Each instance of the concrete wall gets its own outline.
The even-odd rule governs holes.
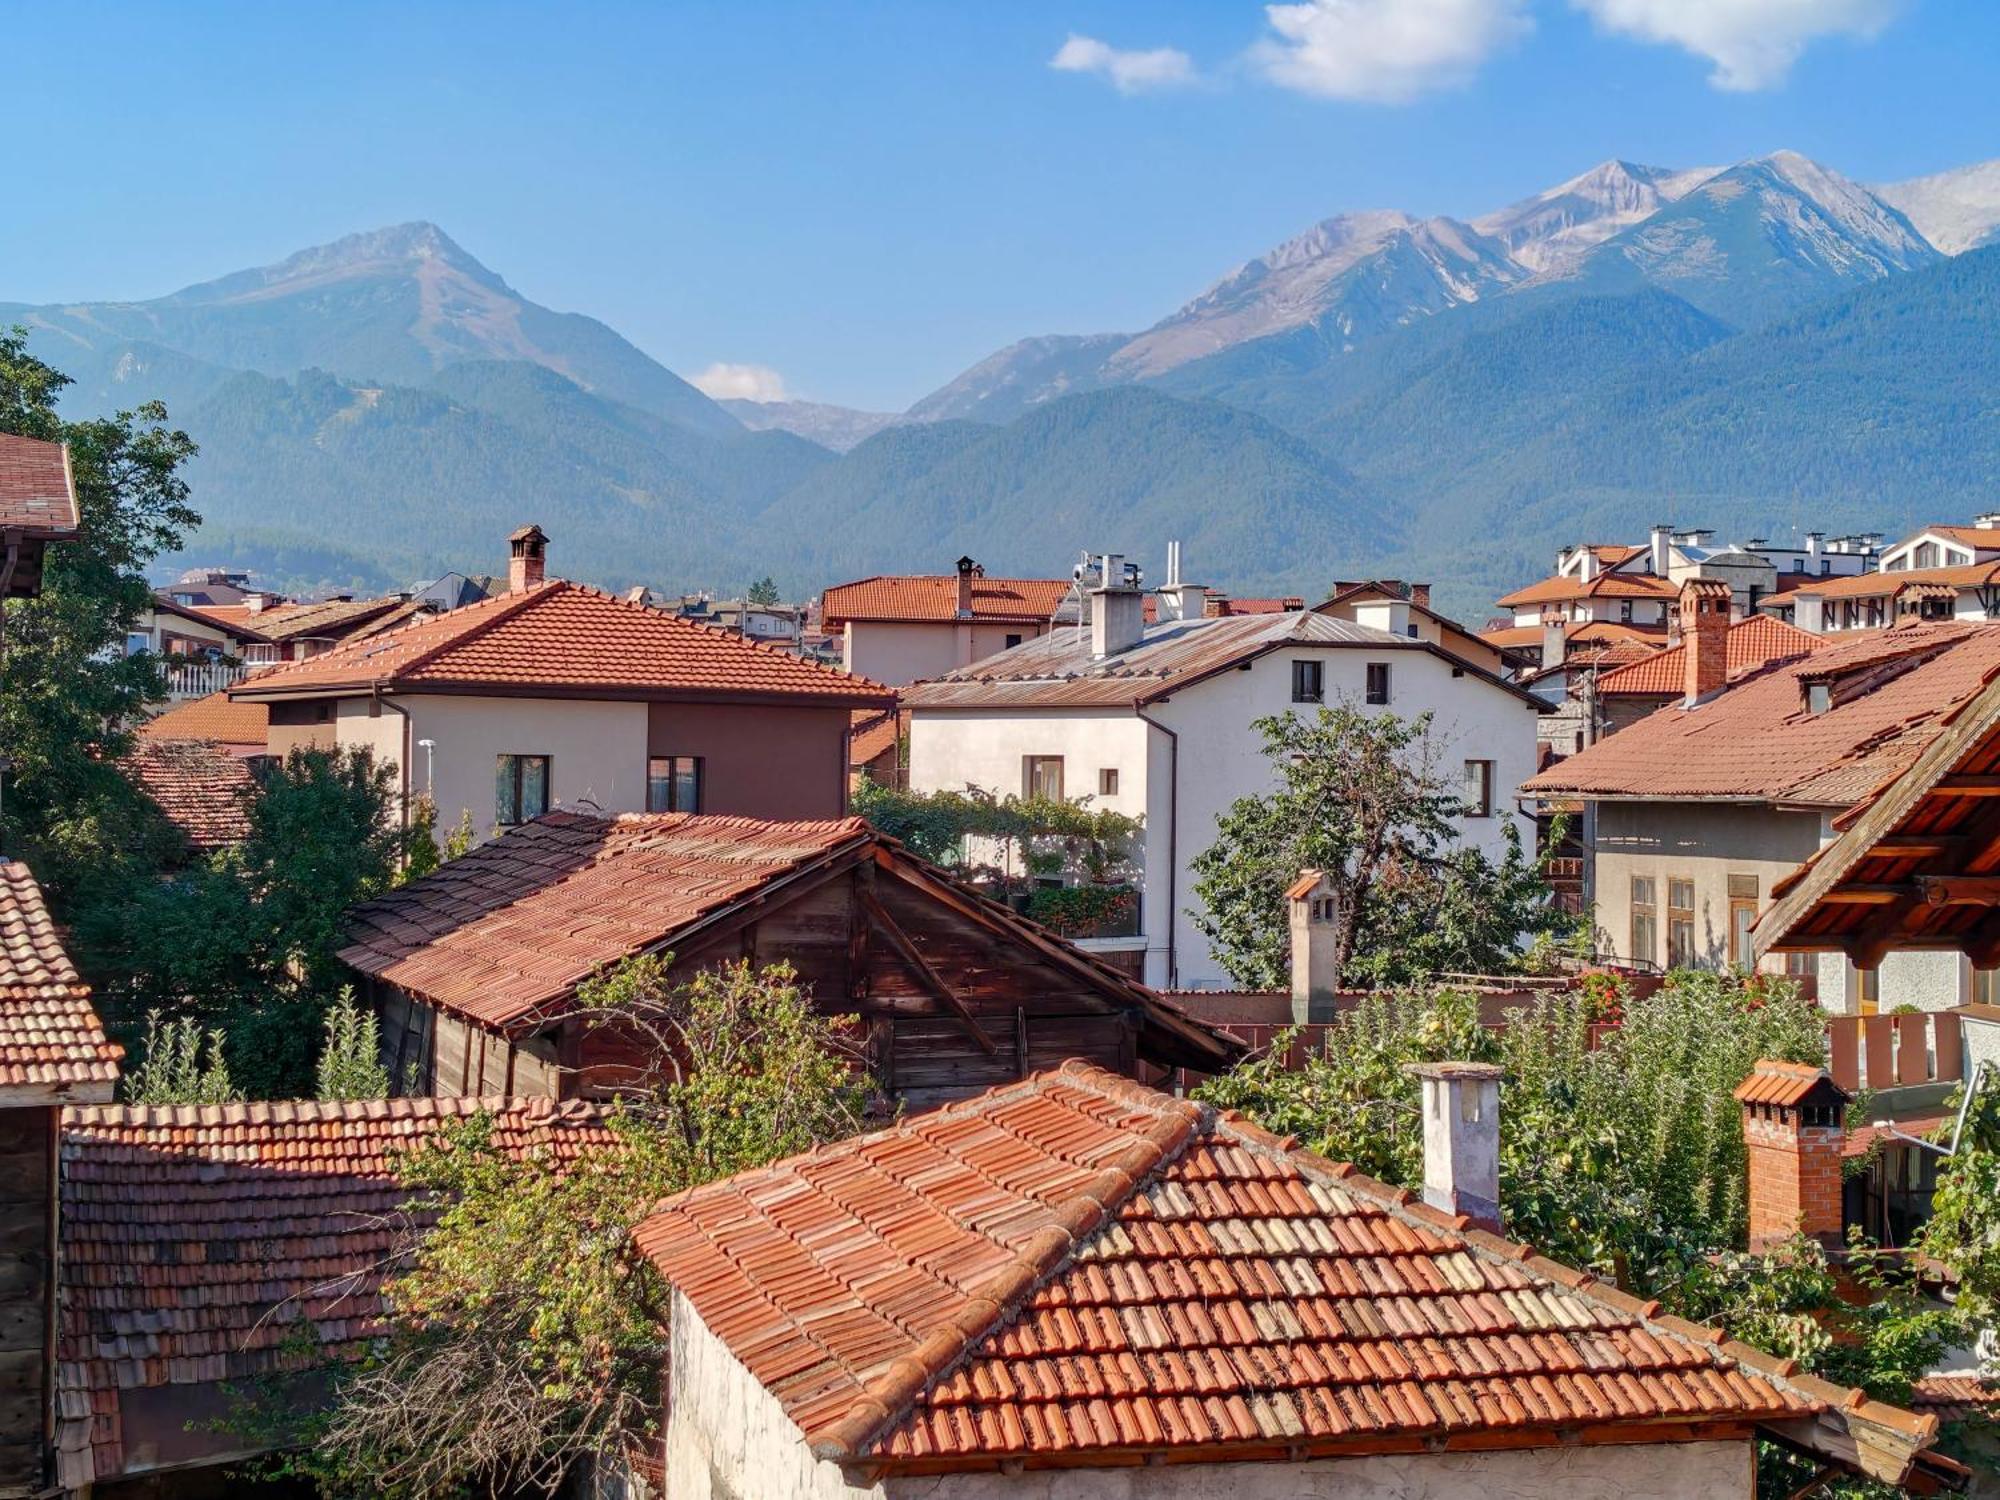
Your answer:
[[[1614,960],[1642,960],[1664,965],[1667,957],[1669,878],[1694,880],[1696,966],[1719,969],[1728,965],[1728,877],[1734,873],[1757,878],[1760,909],[1769,902],[1772,884],[1811,856],[1820,845],[1821,819],[1815,812],[1781,812],[1742,804],[1604,802],[1597,804],[1594,884],[1600,956]],[[1634,955],[1630,949],[1631,880],[1634,875],[1654,878],[1656,951]]]
[[[570,805],[586,799],[605,812],[644,811],[649,706],[642,702],[627,702],[434,695],[399,695],[397,700],[411,715],[410,745],[427,738],[435,740],[433,793],[441,832],[456,826],[462,809],[470,811],[474,830],[482,841],[494,831],[496,759],[499,754],[545,754],[551,756],[551,805]],[[411,777],[413,791],[425,788],[427,752],[413,747]],[[344,711],[341,722],[344,737],[350,720]]]
[[[670,1416],[665,1440],[665,1492],[673,1500],[1191,1500],[1352,1500],[1389,1495],[1399,1500],[1528,1500],[1615,1495],[1622,1500],[1742,1500],[1754,1494],[1753,1457],[1749,1441],[1589,1447],[1150,1467],[1032,1470],[1016,1475],[986,1473],[888,1479],[851,1486],[838,1466],[814,1459],[778,1403],[704,1326],[678,1291],[672,1300]]]
[[[1971,999],[1971,966],[1962,953],[1946,950],[1905,950],[1885,954],[1880,966],[1877,983],[1879,1011],[1886,1012],[1907,1004],[1926,1011],[1950,1009]],[[1862,997],[1860,972],[1839,952],[1822,952],[1818,957],[1818,994],[1822,1006],[1836,1013],[1859,1013]]]
[[[848,709],[742,705],[658,703],[648,706],[647,755],[693,755],[703,758],[702,812],[776,818],[821,819],[844,815],[848,788],[847,735],[851,719]],[[638,807],[644,809],[644,788],[641,784]]]
[[[1066,795],[1096,794],[1098,767],[1120,768],[1120,792],[1093,804],[1144,817],[1142,928],[1147,938],[1146,982],[1188,988],[1228,987],[1228,980],[1187,913],[1193,904],[1191,862],[1213,839],[1217,819],[1237,798],[1270,789],[1274,774],[1251,723],[1261,717],[1314,707],[1291,703],[1292,660],[1310,657],[1324,662],[1326,702],[1363,702],[1367,662],[1390,661],[1392,698],[1387,711],[1406,717],[1433,710],[1439,757],[1455,790],[1465,759],[1494,760],[1494,816],[1462,821],[1463,837],[1496,858],[1503,848],[1503,823],[1514,814],[1512,790],[1534,770],[1537,713],[1516,695],[1470,673],[1454,678],[1451,663],[1419,648],[1384,645],[1383,650],[1295,648],[1258,658],[1249,670],[1222,672],[1147,711],[1178,738],[1178,797],[1170,773],[1177,741],[1126,710],[912,711],[911,787],[920,791],[976,785],[1001,793],[1021,791],[1023,755],[1064,755]],[[1532,841],[1532,824],[1518,820],[1524,840]],[[1169,859],[1170,832],[1178,850]]]

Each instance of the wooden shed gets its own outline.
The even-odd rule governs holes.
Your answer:
[[[601,817],[559,811],[509,832],[412,883],[353,909],[342,959],[362,975],[382,1018],[386,1062],[407,1092],[574,1097],[603,1093],[632,1074],[634,1035],[586,1023],[574,1006],[577,986],[622,958],[671,953],[670,977],[737,960],[790,963],[824,1014],[856,1017],[865,1032],[868,1065],[884,1091],[913,1109],[931,1106],[1079,1057],[1134,1078],[1156,1078],[1177,1065],[1218,1072],[1242,1054],[1242,1043],[1037,925],[970,890],[857,819],[789,822],[678,814]]]

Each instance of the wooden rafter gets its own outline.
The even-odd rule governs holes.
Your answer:
[[[998,1055],[998,1043],[986,1031],[965,1001],[953,990],[871,889],[865,885],[857,885],[856,894],[876,931],[887,941],[891,949],[928,991],[951,1011],[968,1033],[988,1056]]]

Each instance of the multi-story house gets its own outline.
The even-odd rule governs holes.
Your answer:
[[[1075,586],[1070,579],[991,579],[973,558],[960,557],[954,575],[881,575],[829,587],[820,605],[820,630],[840,640],[842,664],[848,671],[894,686],[941,675],[1048,633],[1054,617]]]
[[[1682,698],[1561,762],[1523,784],[1523,796],[1581,808],[1587,896],[1594,908],[1600,957],[1641,968],[1750,966],[1756,960],[1750,930],[1773,890],[1832,837],[1844,816],[1908,767],[2000,667],[2000,632],[1955,622],[1918,623],[1826,646],[1730,682],[1727,606],[1720,583],[1697,583],[1682,591]],[[1796,953],[1778,962],[1795,974],[1816,975],[1820,1002],[1838,1012],[1908,1004],[1928,1009],[1954,1005],[1970,994],[1975,977],[1960,956],[1929,953],[1893,953],[1876,968],[1860,968],[1840,953]]]
[[[348,642],[250,678],[232,689],[232,698],[269,707],[268,751],[281,756],[296,744],[365,745],[396,770],[406,797],[428,792],[447,827],[468,811],[479,833],[525,822],[558,805],[586,804],[602,812],[715,812],[785,819],[835,817],[847,810],[849,728],[854,709],[893,707],[894,695],[878,683],[570,582],[545,578],[545,539],[537,527],[515,532],[509,593]]]
[[[1076,798],[1141,819],[1139,932],[1085,945],[1122,955],[1150,984],[1189,988],[1222,985],[1226,977],[1192,922],[1192,861],[1212,840],[1217,818],[1238,798],[1270,789],[1274,777],[1253,722],[1289,711],[1308,715],[1337,701],[1409,717],[1434,714],[1434,749],[1464,786],[1470,810],[1458,825],[1463,839],[1497,857],[1504,849],[1503,824],[1517,816],[1508,793],[1534,767],[1537,699],[1476,659],[1454,653],[1431,612],[1401,597],[1350,601],[1353,620],[1309,610],[1208,618],[1198,585],[1170,585],[1157,593],[1157,623],[1144,621],[1144,595],[1115,556],[1099,564],[1086,595],[1086,618],[903,693],[909,724],[909,782],[914,790],[960,789]]]
[[[1825,634],[1874,629],[1910,619],[1955,619],[1985,622],[2000,620],[2000,512],[1979,515],[1971,526],[1931,524],[1882,551],[1880,568],[1858,576],[1808,580],[1765,606],[1785,612],[1799,628]]]

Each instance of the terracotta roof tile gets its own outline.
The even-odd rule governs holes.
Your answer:
[[[423,878],[352,908],[342,961],[417,996],[490,1025],[506,1025],[559,1001],[602,966],[669,940],[693,923],[842,848],[858,848],[874,836],[859,818],[812,822],[771,822],[747,818],[680,814],[631,814],[605,818],[556,811],[488,841]]]
[[[1911,1391],[1910,1407],[1913,1411],[1934,1415],[1942,1422],[1967,1421],[1975,1418],[1989,1420],[2000,1414],[2000,1386],[1979,1376],[1945,1375],[1929,1375],[1916,1380]]]
[[[1733,1097],[1741,1103],[1793,1107],[1810,1099],[1846,1097],[1825,1070],[1815,1065],[1767,1059],[1758,1061],[1752,1071],[1733,1092]]]
[[[90,1002],[90,994],[64,948],[38,886],[28,868],[18,861],[0,861],[0,1089],[16,1097],[26,1092],[51,1098],[105,1096],[116,1081],[122,1050],[108,1040]]]
[[[851,717],[849,762],[858,769],[895,750],[906,727],[899,711],[892,710],[857,710]]]
[[[218,615],[227,610],[239,621],[275,641],[325,637],[343,639],[357,635],[371,635],[430,614],[426,605],[394,595],[364,600],[333,600],[275,605],[251,614],[245,606],[210,606],[199,612]]]
[[[67,447],[60,443],[0,433],[0,527],[19,528],[31,534],[47,537],[73,535],[78,527],[78,513]]]
[[[146,1455],[126,1452],[121,1409],[131,1393],[168,1386],[244,1379],[331,1357],[354,1358],[384,1329],[380,1287],[402,1241],[396,1215],[410,1194],[397,1178],[397,1157],[450,1121],[490,1111],[497,1145],[511,1152],[550,1151],[563,1161],[614,1140],[590,1106],[541,1100],[395,1099],[327,1104],[312,1102],[159,1107],[99,1106],[64,1112],[60,1233],[64,1296],[58,1351],[58,1457],[61,1483],[72,1488],[111,1478]],[[312,1323],[318,1348],[300,1351],[294,1337],[304,1321]]]
[[[1654,649],[1663,647],[1666,640],[1665,625],[1644,627],[1609,621],[1587,621],[1565,623],[1565,645],[1568,652],[1576,652],[1586,648],[1605,649],[1617,645],[1631,645]],[[1507,650],[1540,647],[1544,640],[1545,628],[1540,625],[1502,627],[1480,632],[1478,638],[1497,649]]]
[[[1939,584],[1957,588],[1972,588],[2000,580],[2000,561],[1938,568],[1870,572],[1854,575],[1813,579],[1792,590],[1790,595],[1795,603],[1809,599],[1833,600],[1892,596],[1913,584]],[[2000,546],[2000,533],[1991,533],[1987,545]]]
[[[954,575],[880,575],[827,588],[821,602],[822,628],[833,634],[848,620],[896,622],[949,622],[958,619],[958,577]],[[976,576],[972,581],[970,611],[973,619],[997,622],[1046,622],[1063,602],[1072,586],[1068,579],[1001,579]]]
[[[263,751],[268,742],[269,709],[265,704],[233,701],[225,690],[203,697],[182,702],[139,727],[140,739],[181,740],[204,740],[233,745],[252,745]]]
[[[1940,621],[1871,632],[1750,675],[1692,710],[1673,703],[1532,778],[1521,789],[1526,796],[1701,798],[1845,807],[1873,793],[1902,772],[2000,670],[2000,628]],[[1832,703],[1820,713],[1809,711],[1807,678],[1832,685]]]
[[[250,802],[257,784],[246,762],[210,741],[142,736],[123,763],[132,778],[197,852],[207,852],[241,843],[250,833]]]
[[[1073,1062],[1054,1072],[667,1200],[638,1230],[638,1242],[716,1336],[771,1392],[820,1457],[936,1467],[1013,1457],[1169,1453],[1185,1461],[1273,1447],[1338,1454],[1347,1442],[1501,1430],[1568,1442],[1612,1423],[1851,1417],[1900,1434],[1906,1451],[1927,1441],[1935,1426],[1835,1387],[1831,1398],[1783,1376],[1781,1363],[1719,1346],[1713,1332],[1653,1316],[1653,1307],[1410,1200],[1412,1196],[1300,1151],[1243,1120]]]
[[[687,699],[775,699],[860,706],[893,702],[890,690],[865,678],[566,581],[556,579],[526,590],[489,599],[374,635],[356,636],[317,656],[278,668],[232,688],[232,697],[254,701],[324,690],[373,688]]]
[[[1833,644],[1827,636],[1816,635],[1766,615],[1753,615],[1732,623],[1724,644],[1728,679],[1733,680],[1776,662],[1795,659]],[[1685,647],[1677,644],[1599,677],[1596,690],[1601,694],[1673,695],[1685,693]]]
[[[1669,581],[1650,574],[1602,571],[1587,582],[1569,575],[1554,575],[1510,593],[1495,602],[1503,608],[1595,598],[1648,598],[1671,602],[1677,595],[1677,587]]]

